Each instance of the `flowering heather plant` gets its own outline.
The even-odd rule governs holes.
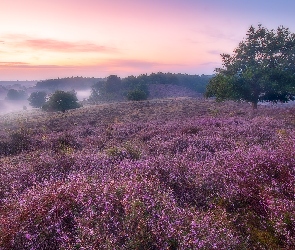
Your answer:
[[[281,107],[262,107],[256,113],[245,104],[234,104],[230,102],[216,106],[213,102],[185,98],[153,101],[101,105],[73,110],[63,114],[33,114],[17,123],[9,117],[0,121],[1,134],[0,145],[12,142],[11,134],[29,130],[19,142],[29,145],[11,154],[0,154],[0,249],[284,249],[293,249],[295,245],[295,157],[294,109]],[[218,113],[211,112],[218,108]]]

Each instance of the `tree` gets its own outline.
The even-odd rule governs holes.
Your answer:
[[[230,100],[252,102],[253,108],[257,108],[258,102],[287,102],[294,99],[295,93],[295,34],[290,33],[289,29],[281,26],[274,30],[269,30],[261,25],[257,28],[250,26],[245,38],[234,51],[233,55],[225,54],[221,54],[223,67],[215,69],[216,75],[212,78],[207,86],[205,97],[211,97],[215,96],[217,101]]]
[[[9,100],[25,100],[26,98],[26,92],[23,90],[9,89],[7,93],[7,95],[6,99]]]
[[[29,98],[28,99],[29,102],[32,107],[39,108],[43,106],[45,104],[46,100],[46,92],[38,91],[36,92],[32,92]]]
[[[71,109],[75,109],[81,107],[81,106],[78,102],[78,100],[75,92],[68,92],[57,90],[50,96],[48,101],[42,106],[42,109],[46,111],[60,111],[64,112],[67,110]]]
[[[109,76],[108,76],[106,81],[105,84],[105,91],[108,93],[112,93],[116,92],[121,89],[121,78],[116,75],[111,75]]]
[[[91,96],[90,94],[89,101],[92,103],[96,103],[102,101],[116,101],[123,100],[124,98],[123,94],[124,88],[121,78],[116,75],[111,75],[106,78],[106,80],[101,80],[98,82],[92,85]]]

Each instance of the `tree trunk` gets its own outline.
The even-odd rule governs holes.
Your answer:
[[[253,109],[255,109],[256,111],[258,104],[258,103],[259,102],[255,101],[251,103],[253,104],[252,105]]]

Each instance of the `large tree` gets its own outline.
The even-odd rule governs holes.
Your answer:
[[[233,52],[233,55],[225,54],[221,54],[223,67],[215,69],[216,75],[210,80],[205,93],[206,97],[215,97],[219,101],[225,100],[246,101],[253,104],[253,108],[257,108],[257,102],[287,102],[294,99],[295,93],[295,34],[291,33],[288,28],[281,26],[274,30],[269,30],[261,25],[256,28],[251,26],[247,32],[246,37]]]

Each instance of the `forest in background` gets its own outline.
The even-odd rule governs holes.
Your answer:
[[[189,96],[199,96],[203,94],[209,81],[212,76],[208,75],[196,75],[165,73],[159,72],[148,75],[144,74],[137,76],[130,76],[122,78],[115,75],[111,75],[105,78],[83,77],[73,77],[50,79],[39,81],[24,81],[0,82],[0,102],[1,106],[0,113],[7,113],[11,111],[17,111],[25,109],[31,109],[28,99],[33,92],[44,92],[49,96],[57,90],[68,91],[74,91],[76,93],[78,100],[84,104],[93,104],[102,102],[132,100]]]

